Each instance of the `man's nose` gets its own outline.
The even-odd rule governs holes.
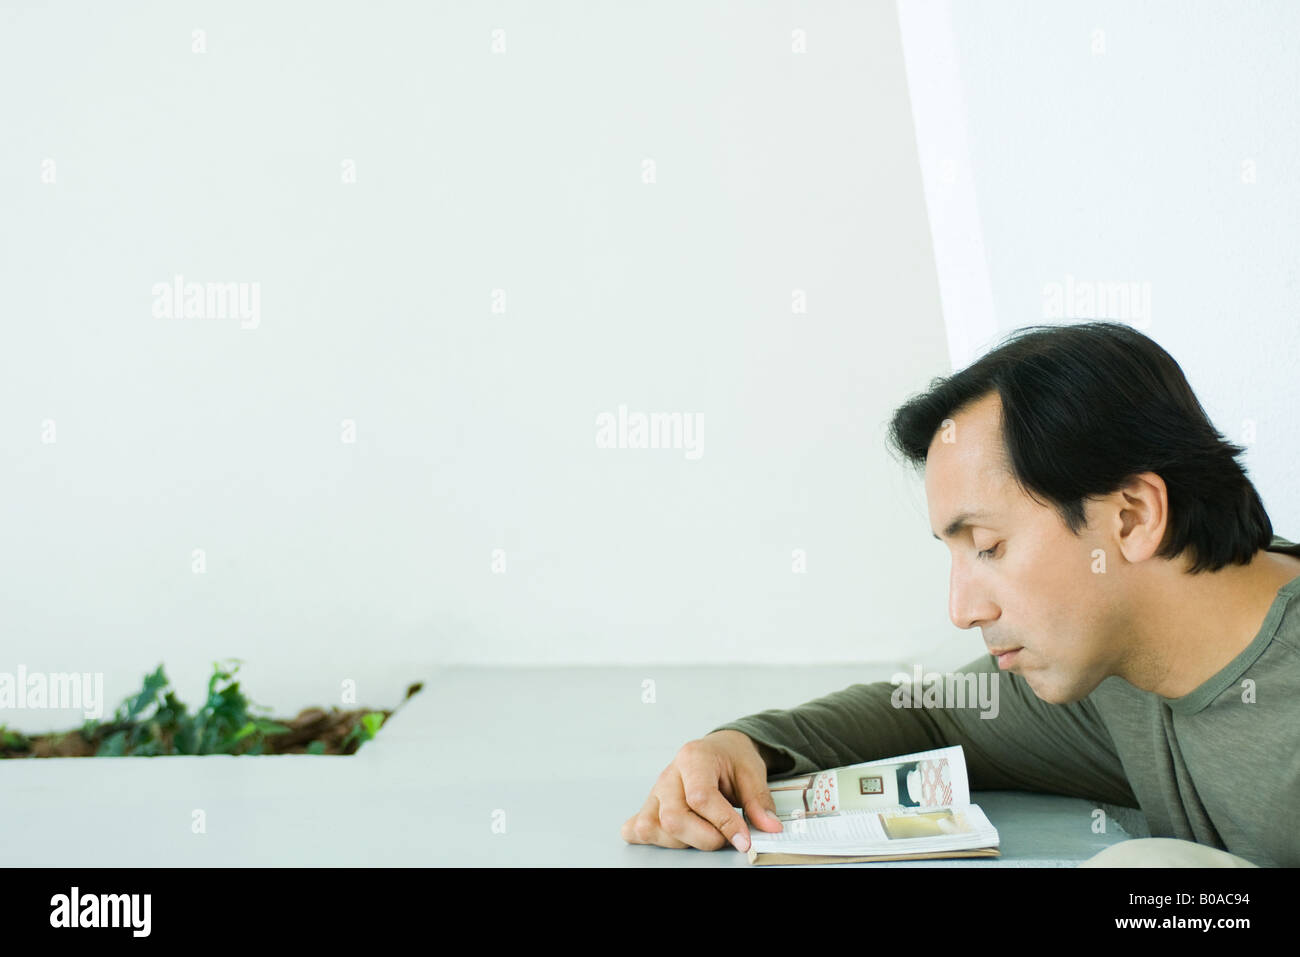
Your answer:
[[[997,615],[996,607],[980,587],[954,568],[950,580],[950,589],[949,610],[950,618],[956,627],[965,630],[995,619]]]

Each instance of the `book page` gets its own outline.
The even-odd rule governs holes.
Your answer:
[[[970,796],[963,752],[960,745],[888,758],[788,778],[772,779],[767,782],[780,820],[785,821],[837,811],[879,809],[898,807],[944,807],[969,804]]]
[[[780,832],[775,834],[750,828],[749,834],[754,851],[764,853],[839,855],[906,854],[998,846],[998,834],[977,805],[962,806],[901,808],[878,810],[848,810],[824,813],[793,820]]]

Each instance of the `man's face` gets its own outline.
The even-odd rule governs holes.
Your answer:
[[[1094,574],[1093,549],[1103,545],[1095,529],[1084,528],[1078,538],[1071,534],[1055,510],[1024,495],[1009,473],[1001,433],[999,396],[994,391],[955,415],[949,428],[941,428],[930,445],[925,472],[925,486],[932,530],[951,550],[949,614],[958,628],[980,627],[989,652],[1019,649],[998,665],[1023,677],[1039,698],[1056,704],[1077,700],[1091,692],[1115,667],[1123,641],[1119,595],[1114,589],[1114,575]],[[944,535],[950,523],[966,512],[977,513],[950,536]]]

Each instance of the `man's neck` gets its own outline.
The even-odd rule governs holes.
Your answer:
[[[1143,588],[1139,611],[1130,633],[1135,641],[1131,652],[1125,653],[1120,673],[1133,686],[1171,698],[1183,697],[1218,673],[1251,644],[1261,628],[1280,587],[1300,575],[1300,559],[1260,550],[1248,566],[1232,565],[1213,573],[1185,574],[1175,562],[1154,570],[1151,585]]]

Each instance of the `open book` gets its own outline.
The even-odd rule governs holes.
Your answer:
[[[998,833],[977,805],[971,805],[962,747],[955,746],[852,765],[768,782],[783,831],[773,833],[750,827],[750,864],[800,864],[1000,856]]]

